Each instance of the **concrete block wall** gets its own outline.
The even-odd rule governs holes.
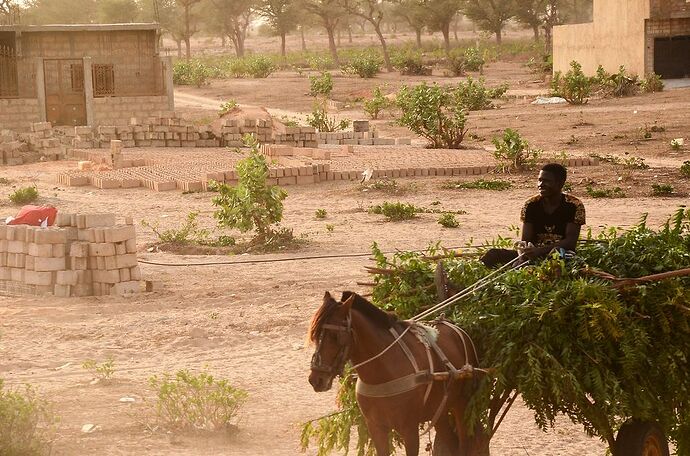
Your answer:
[[[686,0],[650,0],[650,16],[652,19],[659,18],[675,18],[690,17],[690,3]]]
[[[38,99],[32,98],[17,98],[15,99],[0,99],[0,129],[9,129],[17,131],[25,131],[29,130],[31,124],[35,122],[39,122],[41,114]]]
[[[48,31],[25,33],[21,35],[22,55],[29,57],[60,58],[76,58],[91,57],[95,58],[109,56],[115,57],[121,62],[136,60],[135,56],[153,56],[156,52],[156,32],[152,30],[124,30],[114,31]]]
[[[117,225],[115,214],[76,214],[58,213],[55,227],[43,228],[24,225],[0,225],[0,288],[13,292],[40,295],[53,295],[62,297],[79,296],[124,295],[137,293],[140,289],[141,272],[138,265],[136,250],[136,232],[130,218],[125,225]]]
[[[646,35],[645,58],[645,63],[646,73],[651,73],[654,68],[654,48],[655,38],[660,37],[670,37],[675,36],[690,35],[690,17],[683,19],[651,19],[646,22]],[[690,3],[688,4],[690,8]]]
[[[93,115],[94,125],[101,126],[127,126],[132,117],[148,117],[154,112],[161,111],[165,111],[169,109],[168,100],[166,96],[134,96],[132,97],[102,97],[93,99]]]

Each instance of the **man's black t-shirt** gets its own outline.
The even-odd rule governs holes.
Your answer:
[[[536,247],[548,246],[561,240],[565,237],[566,229],[568,223],[573,223],[579,225],[585,225],[585,210],[584,206],[580,200],[570,195],[564,194],[563,193],[561,203],[553,213],[546,213],[544,209],[543,198],[540,194],[527,200],[522,210],[521,219],[524,222],[531,223],[534,227],[537,238]]]

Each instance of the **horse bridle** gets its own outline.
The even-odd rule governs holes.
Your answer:
[[[351,313],[349,312],[347,317],[342,325],[328,324],[322,324],[320,334],[317,342],[315,351],[311,361],[311,369],[315,371],[321,372],[335,376],[341,374],[345,366],[351,345],[353,341]],[[323,365],[321,362],[320,350],[323,339],[327,331],[332,331],[336,333],[336,339],[339,346],[339,350],[335,358],[333,365]]]

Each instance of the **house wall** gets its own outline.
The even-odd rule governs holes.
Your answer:
[[[650,19],[646,21],[645,66],[648,74],[654,71],[654,52],[655,38],[668,38],[676,36],[690,36],[690,14],[688,18],[662,19]]]
[[[609,72],[617,72],[620,66],[624,65],[629,72],[641,75],[645,75],[645,48],[646,44],[645,27],[645,19],[649,18],[650,10],[649,0],[594,0],[593,23],[558,26],[554,28],[554,71],[568,72],[570,62],[575,60],[581,63],[585,74],[593,75],[600,64]]]
[[[650,0],[650,14],[652,19],[677,18],[686,18],[690,17],[690,3],[685,0]]]
[[[15,98],[11,99],[0,99],[0,129],[8,129],[16,131],[28,131],[32,123],[41,121],[41,111],[39,105],[39,100],[35,98]]]
[[[132,117],[144,118],[152,116],[154,112],[167,111],[170,109],[167,96],[137,96],[133,97],[112,97],[94,98],[92,103],[94,126],[104,125],[109,126],[121,126],[128,125]]]

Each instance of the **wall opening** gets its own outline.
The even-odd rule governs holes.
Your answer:
[[[665,79],[673,79],[690,77],[690,35],[656,38],[654,39],[654,72],[658,74]]]

